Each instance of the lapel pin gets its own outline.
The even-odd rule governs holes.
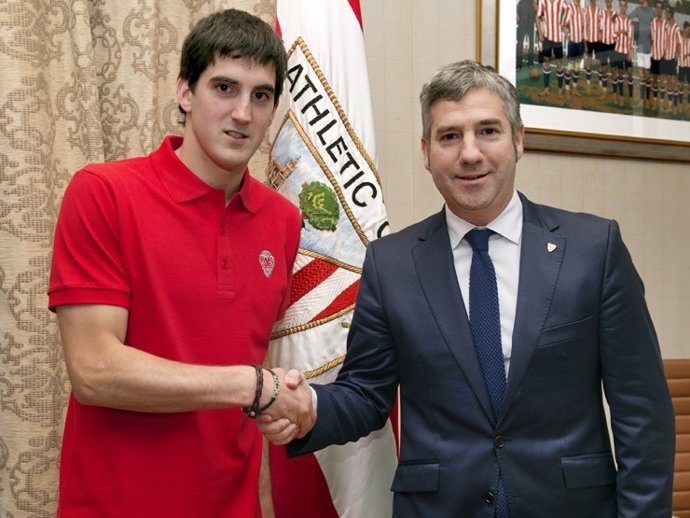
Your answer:
[[[550,253],[557,249],[557,245],[553,243],[548,242],[550,243],[547,243],[547,251]]]

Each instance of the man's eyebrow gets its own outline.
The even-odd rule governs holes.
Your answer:
[[[235,85],[241,84],[241,82],[231,77],[222,75],[218,75],[210,78],[209,81],[211,83],[219,81],[229,83]],[[275,92],[275,86],[269,83],[260,84],[255,86],[254,90],[264,90],[272,92]]]
[[[272,93],[275,92],[275,86],[269,83],[265,83],[265,84],[256,85],[255,90],[264,90],[272,92]]]
[[[476,126],[493,126],[502,124],[502,118],[488,118],[477,121]],[[459,129],[461,125],[457,124],[440,125],[434,130],[439,133],[450,131],[455,131]]]
[[[210,77],[209,82],[214,82],[221,81],[233,84],[239,84],[239,81],[236,80],[228,76],[220,75]]]
[[[478,122],[478,125],[482,126],[493,125],[501,125],[502,122],[500,118],[489,118],[487,119],[483,119]]]
[[[458,129],[458,125],[454,124],[447,124],[449,125],[445,125],[439,126],[435,128],[435,132],[440,133],[449,131],[453,131]]]

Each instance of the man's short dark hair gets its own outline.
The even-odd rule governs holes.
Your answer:
[[[252,63],[264,66],[273,65],[276,75],[274,104],[277,104],[283,88],[287,65],[287,57],[283,43],[274,30],[265,22],[259,18],[244,11],[235,9],[228,9],[210,15],[199,21],[185,39],[181,53],[179,79],[187,79],[191,91],[194,92],[198,79],[207,67],[212,64],[217,57],[227,57],[247,60]],[[184,110],[179,106],[180,111],[184,114]]]
[[[475,89],[486,89],[499,96],[506,116],[509,122],[513,138],[523,124],[521,118],[519,96],[515,87],[504,77],[497,73],[493,67],[484,65],[472,60],[465,60],[444,66],[435,73],[430,82],[424,85],[420,94],[420,100],[422,115],[422,135],[425,140],[430,140],[431,134],[432,118],[431,114],[433,106],[441,100],[460,101],[466,94]]]

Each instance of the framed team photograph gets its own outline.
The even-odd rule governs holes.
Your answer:
[[[690,161],[690,71],[682,68],[683,60],[669,60],[664,70],[654,69],[638,54],[638,47],[657,23],[664,25],[678,46],[667,51],[679,57],[690,44],[690,2],[663,2],[663,9],[655,10],[656,2],[652,0],[640,8],[642,1],[598,0],[548,0],[540,8],[538,0],[478,0],[478,61],[494,67],[515,85],[519,93],[523,120],[526,128],[525,148],[533,150],[680,161]],[[595,44],[586,41],[594,38],[583,25],[596,18],[600,33]],[[658,16],[664,21],[650,21]]]

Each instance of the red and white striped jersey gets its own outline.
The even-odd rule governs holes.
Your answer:
[[[651,25],[652,51],[651,55],[652,59],[659,60],[663,58],[665,48],[666,30],[666,21],[661,18],[657,17],[652,20]]]
[[[557,42],[561,42],[563,37],[562,34],[562,20],[565,4],[565,0],[539,0],[537,11],[537,18],[543,18],[544,26],[544,37],[549,40]]]
[[[615,43],[615,21],[618,16],[616,12],[612,9],[603,11],[602,22],[601,26],[602,32],[600,41],[606,45],[610,45]]]
[[[589,5],[585,11],[585,40],[589,42],[594,42],[601,41],[601,26],[604,13],[599,7]]]
[[[569,39],[571,42],[578,43],[582,42],[584,38],[585,18],[585,11],[582,6],[574,3],[570,3],[565,6],[564,25],[568,28],[569,34]]]
[[[664,59],[677,59],[681,41],[681,31],[679,26],[675,21],[671,22],[666,22],[666,38],[664,50]]]
[[[690,37],[682,37],[681,44],[681,51],[678,64],[681,67],[690,67]]]
[[[633,22],[631,17],[618,15],[616,19],[615,28],[616,35],[615,38],[615,50],[620,53],[629,55],[632,49],[634,32],[633,27]]]

